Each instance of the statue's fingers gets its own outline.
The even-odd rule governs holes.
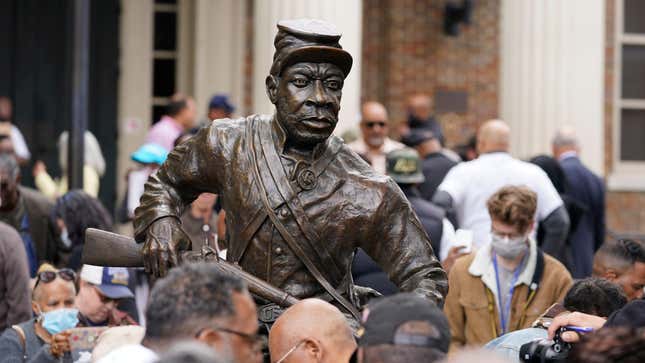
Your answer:
[[[168,253],[169,255],[169,260],[171,267],[178,266],[179,264],[178,252],[176,248],[170,248]]]
[[[159,275],[159,269],[158,264],[159,254],[158,243],[156,242],[151,246],[150,251],[149,259],[150,267],[150,274],[153,276],[158,277]]]
[[[160,247],[160,252],[158,255],[158,267],[159,277],[163,277],[166,276],[168,268],[169,258],[168,248],[165,244],[161,249]]]
[[[151,274],[152,270],[150,260],[151,260],[150,255],[149,244],[150,243],[146,242],[143,249],[143,263],[145,271],[147,274]]]

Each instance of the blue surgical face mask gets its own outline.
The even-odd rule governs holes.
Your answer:
[[[66,228],[64,228],[61,233],[60,238],[63,244],[68,248],[72,246],[72,242],[69,237],[68,232]]]
[[[66,308],[62,309],[59,309],[44,313],[41,313],[42,320],[41,324],[50,334],[54,335],[66,330],[76,327],[79,321],[78,318],[78,310],[70,308]]]

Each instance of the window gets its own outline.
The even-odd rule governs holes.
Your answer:
[[[618,0],[616,11],[615,77],[614,128],[614,169],[609,181],[610,189],[645,190],[643,179],[645,175],[645,21],[645,1],[639,0]]]
[[[157,122],[164,113],[169,97],[174,94],[177,88],[178,38],[178,8],[177,1],[167,0],[155,0],[154,13],[153,83],[152,86],[153,102],[152,109],[152,123]]]

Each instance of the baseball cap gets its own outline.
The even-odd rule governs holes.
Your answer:
[[[234,112],[235,108],[229,101],[227,95],[221,94],[217,94],[212,97],[209,103],[209,109],[223,109],[227,112],[230,113]]]
[[[377,300],[374,304],[368,305],[368,312],[359,335],[358,346],[363,347],[382,345],[413,346],[437,349],[445,353],[448,351],[451,337],[449,324],[445,315],[432,301],[413,293],[400,293]]]
[[[415,150],[408,148],[403,148],[392,151],[386,155],[386,169],[387,175],[391,177],[396,182],[400,184],[415,184],[422,183],[425,179],[425,178],[421,170],[421,163],[419,155]]]
[[[104,267],[85,264],[82,268],[80,275],[81,279],[96,286],[102,294],[111,299],[115,299],[130,298],[134,296],[130,289],[128,287],[129,274],[127,269],[122,267]]]
[[[408,134],[403,137],[402,140],[403,143],[408,146],[413,147],[417,146],[428,140],[436,138],[433,132],[429,130],[419,129],[414,129]]]
[[[144,164],[156,164],[160,165],[164,163],[168,155],[168,151],[163,147],[157,144],[151,143],[145,143],[141,147],[131,154],[131,159],[136,162]]]

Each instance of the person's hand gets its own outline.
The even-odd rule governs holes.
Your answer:
[[[165,276],[170,268],[179,264],[179,252],[191,249],[191,242],[189,238],[181,228],[181,224],[177,218],[173,217],[165,217],[157,220],[148,227],[146,239],[143,248],[143,254],[144,266],[147,273],[155,277],[161,277]]]
[[[71,331],[63,331],[62,333],[56,334],[51,337],[51,341],[50,345],[51,353],[54,357],[61,357],[67,352],[71,351],[70,343],[69,338]]]
[[[44,163],[40,160],[36,161],[32,170],[33,176],[36,177],[40,174],[46,172],[46,167]]]
[[[446,258],[441,262],[442,266],[446,272],[447,273],[448,273],[454,264],[456,260],[460,257],[467,255],[468,253],[463,252],[463,250],[467,247],[465,246],[453,246],[455,247],[451,247]]]
[[[548,338],[553,339],[557,330],[561,327],[565,326],[592,327],[594,331],[600,329],[605,324],[606,320],[605,318],[578,312],[574,312],[572,313],[565,313],[554,318],[548,329]],[[563,341],[571,343],[579,341],[580,337],[578,333],[571,331],[563,332],[561,336]]]

